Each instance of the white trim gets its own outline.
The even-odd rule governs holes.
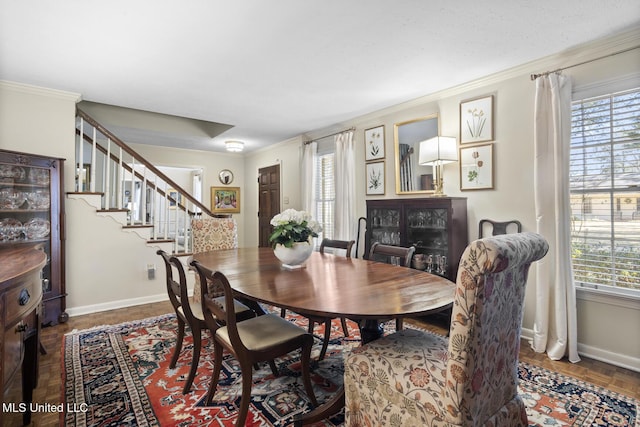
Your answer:
[[[640,32],[635,28],[611,37],[600,39],[594,42],[583,44],[562,52],[529,62],[456,86],[448,88],[399,104],[354,118],[339,124],[343,126],[350,126],[354,124],[366,123],[374,118],[392,114],[414,107],[421,107],[430,102],[438,102],[444,99],[491,86],[512,78],[524,78],[530,80],[530,73],[551,71],[569,65],[594,60],[610,53],[636,47],[640,44]],[[321,128],[316,132],[323,132]]]
[[[578,352],[580,356],[600,361],[637,372],[640,372],[640,358],[612,352],[599,348],[579,343],[578,344]],[[521,334],[521,338],[526,339],[529,343],[533,340],[534,332],[532,329],[526,328],[522,328]]]
[[[635,88],[640,87],[640,71],[632,73],[579,86],[573,87],[572,100],[578,100],[585,99],[623,91]]]
[[[630,356],[611,352],[606,350],[582,344],[578,344],[578,351],[580,355],[586,357],[607,363],[627,369],[637,372],[640,372],[640,358]]]
[[[52,97],[77,102],[81,101],[81,94],[73,92],[70,92],[31,85],[3,80],[0,80],[0,87],[24,93],[35,95]]]
[[[168,294],[165,292],[161,294],[153,295],[129,299],[119,300],[103,303],[71,308],[67,309],[68,317],[73,317],[116,309],[125,308],[140,305],[164,301],[168,301]]]
[[[637,295],[625,294],[619,292],[588,288],[584,287],[577,287],[576,289],[577,299],[605,304],[627,308],[631,309],[640,310],[640,299]]]

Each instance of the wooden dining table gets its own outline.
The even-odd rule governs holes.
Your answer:
[[[289,309],[302,315],[336,318],[343,317],[359,321],[362,342],[366,343],[378,338],[383,334],[380,319],[423,316],[441,311],[450,307],[453,301],[455,284],[448,279],[422,271],[383,263],[314,252],[302,268],[291,270],[284,268],[270,248],[239,248],[193,254],[192,259],[212,270],[219,270],[228,278],[236,297]],[[295,425],[304,425],[322,420],[338,412],[344,405],[344,389],[341,388],[332,399],[310,412],[296,419]]]

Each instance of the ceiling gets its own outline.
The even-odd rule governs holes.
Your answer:
[[[145,119],[119,121],[106,114],[103,124],[123,140],[221,152],[227,139],[242,140],[248,152],[314,130],[324,129],[362,115],[449,88],[602,38],[640,27],[640,2],[636,0],[541,0],[534,2],[507,0],[396,0],[326,0],[313,2],[296,0],[192,0],[185,2],[174,0],[114,0],[99,2],[82,0],[32,1],[0,0],[0,79],[78,93],[86,101],[157,113],[167,120],[194,119],[198,132],[186,131],[186,127],[140,125]]]

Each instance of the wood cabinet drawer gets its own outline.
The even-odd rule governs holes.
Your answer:
[[[9,326],[19,319],[25,314],[34,309],[41,300],[42,288],[39,271],[35,271],[27,276],[16,286],[6,292],[4,296],[4,302],[6,311],[4,324]]]

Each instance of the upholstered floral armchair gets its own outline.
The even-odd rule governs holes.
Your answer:
[[[527,426],[525,407],[517,392],[519,347],[525,290],[530,264],[544,257],[549,247],[544,238],[534,233],[526,232],[492,237],[473,241],[462,255],[457,277],[449,339],[430,333],[408,329],[394,333],[353,350],[345,362],[346,426],[495,426]]]
[[[231,218],[194,218],[191,222],[193,241],[193,253],[199,253],[214,250],[233,249],[238,247],[237,224],[235,219]],[[201,297],[200,286],[194,286],[194,302],[201,302]]]

